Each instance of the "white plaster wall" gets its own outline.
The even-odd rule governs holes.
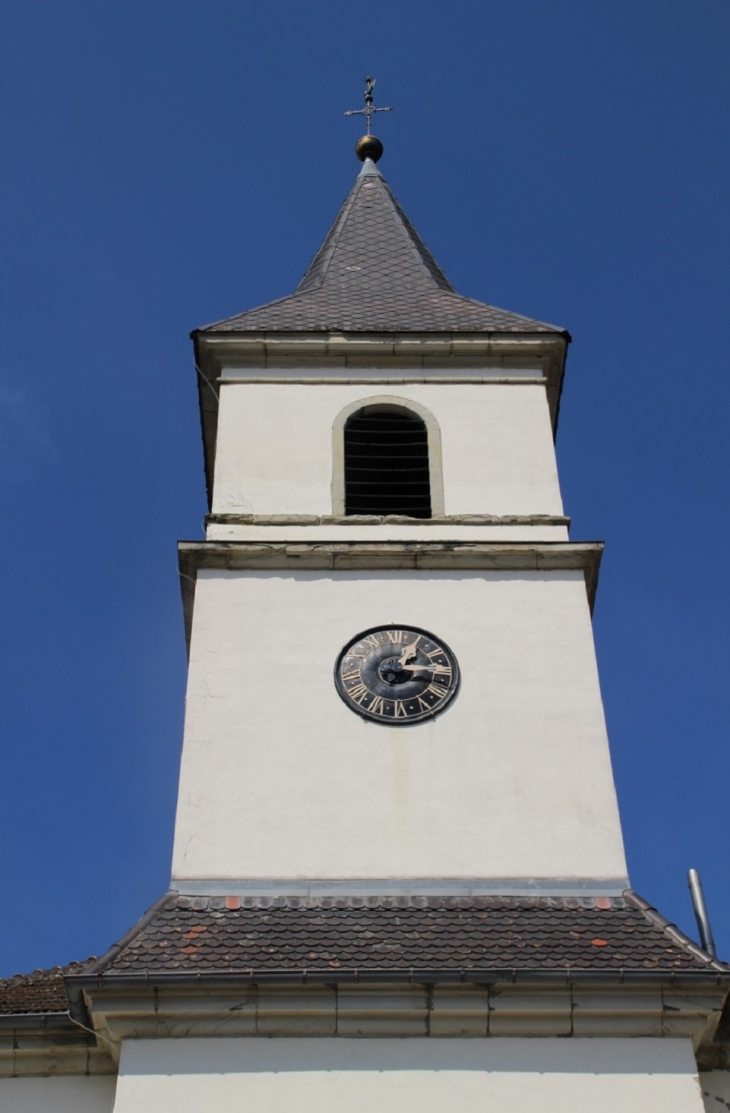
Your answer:
[[[432,572],[252,573],[202,570],[197,583],[173,869],[173,878],[624,878],[626,873],[583,575],[579,572]],[[455,652],[462,671],[461,693],[437,719],[399,729],[365,721],[343,704],[333,685],[333,667],[341,647],[364,629],[380,624],[414,624],[442,637]]]
[[[412,400],[429,409],[441,428],[446,513],[535,514],[562,514],[562,509],[545,387],[537,385],[461,384],[417,384],[382,388],[360,384],[274,384],[221,382],[213,509],[214,513],[332,513],[332,426],[338,414],[348,404],[383,394]]]
[[[700,1074],[700,1082],[706,1113],[726,1113],[730,1108],[730,1071],[711,1071]]]
[[[80,1076],[59,1076],[55,1077],[24,1077],[0,1079],[0,1113],[111,1113],[114,1105],[116,1078],[109,1076],[100,1077]]]
[[[115,1113],[197,1113],[201,1110],[261,1109],[271,1113],[344,1113],[389,1113],[439,1113],[452,1109],[464,1113],[589,1113],[704,1113],[689,1040],[610,1039],[372,1040],[325,1039],[209,1040],[128,1041],[123,1045]]]
[[[364,540],[397,541],[447,541],[462,540],[505,541],[569,541],[567,526],[512,525],[508,526],[442,525],[400,526],[388,524],[380,525],[283,525],[275,526],[210,524],[206,531],[206,540],[250,540],[282,542],[333,541],[360,541]]]

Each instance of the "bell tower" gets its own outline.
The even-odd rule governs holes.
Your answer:
[[[352,190],[294,295],[195,332],[210,508],[205,541],[180,545],[190,649],[190,669],[172,885],[181,892],[466,893],[474,892],[621,893],[627,878],[589,619],[602,545],[569,540],[552,445],[569,336],[565,330],[492,307],[457,294],[399,205],[373,160],[366,156]]]

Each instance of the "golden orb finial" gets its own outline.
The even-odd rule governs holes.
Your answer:
[[[382,143],[379,138],[371,134],[367,134],[358,141],[355,147],[355,151],[358,158],[363,162],[369,157],[375,163],[381,158],[384,149]]]

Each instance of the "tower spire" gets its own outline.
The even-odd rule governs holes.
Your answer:
[[[371,123],[372,115],[378,112],[392,112],[392,107],[375,107],[374,102],[374,87],[376,83],[376,79],[368,76],[365,80],[366,89],[364,93],[365,107],[357,110],[351,110],[344,112],[346,116],[362,115],[366,117],[366,135],[361,138],[356,145],[355,150],[357,155],[363,162],[369,157],[374,163],[379,160],[383,153],[383,144],[371,131]]]

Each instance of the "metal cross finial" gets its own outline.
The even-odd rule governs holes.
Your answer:
[[[366,89],[364,94],[365,106],[363,109],[351,110],[344,113],[346,116],[365,115],[367,124],[366,129],[366,135],[371,136],[371,119],[372,115],[378,112],[388,112],[392,111],[392,107],[376,107],[373,103],[373,90],[377,80],[371,77],[365,78]]]

